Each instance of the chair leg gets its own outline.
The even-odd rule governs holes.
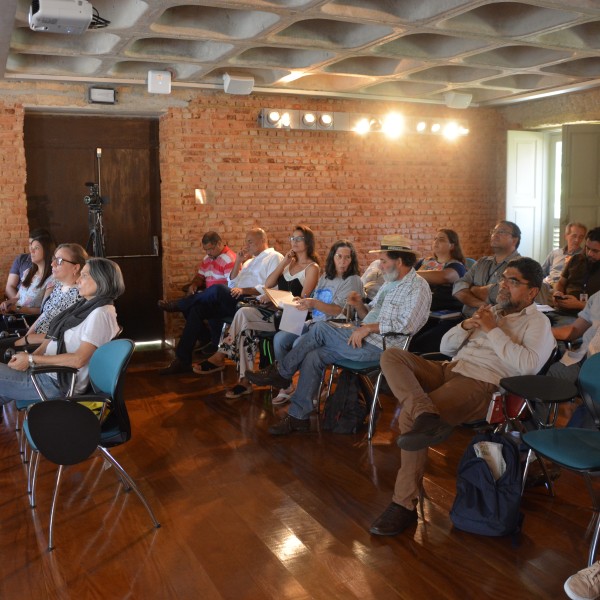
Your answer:
[[[39,451],[32,451],[31,459],[28,471],[28,491],[29,495],[30,505],[33,509],[36,505],[35,494],[36,490],[37,474],[40,457]]]
[[[152,520],[155,527],[158,528],[161,526],[159,522],[156,518],[147,500],[134,481],[106,448],[99,446],[98,449],[103,455],[105,459],[109,461],[117,471],[121,477],[127,481],[130,487],[136,494],[147,510]]]
[[[51,508],[49,524],[49,537],[48,550],[50,551],[54,549],[54,541],[53,532],[55,512],[58,497],[62,474],[64,466],[59,464],[59,466],[56,477],[55,485],[53,494]]]
[[[588,566],[593,565],[600,537],[600,504],[592,483],[591,477],[588,472],[583,474],[587,489],[592,499],[594,514],[589,525],[586,534],[586,536],[593,526],[593,533],[588,558]]]
[[[379,391],[381,383],[381,380],[383,376],[383,372],[380,370],[377,378],[373,394],[373,398],[371,406],[368,429],[368,438],[369,442],[372,439],[375,426],[375,419],[376,409],[377,403],[381,406],[379,402]]]

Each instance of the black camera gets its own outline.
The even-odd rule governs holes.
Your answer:
[[[92,182],[86,182],[85,184],[89,189],[89,195],[84,196],[83,200],[86,205],[91,209],[99,209],[106,201],[99,193],[99,184]]]

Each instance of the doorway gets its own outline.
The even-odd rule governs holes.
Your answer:
[[[100,184],[105,242],[105,255],[119,264],[125,277],[126,293],[116,303],[119,322],[123,328],[123,335],[138,341],[164,339],[164,321],[155,301],[162,296],[162,272],[160,250],[160,195],[158,119],[115,118],[31,113],[25,116],[24,134],[27,169],[26,195],[30,228],[45,227],[51,231],[57,242],[76,242],[85,247],[90,239],[90,203],[83,200],[91,192],[86,183]]]

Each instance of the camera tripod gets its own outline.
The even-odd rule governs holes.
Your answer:
[[[105,248],[104,231],[102,217],[102,208],[100,207],[89,208],[88,218],[89,236],[86,246],[86,250],[90,256],[99,257],[105,257]]]

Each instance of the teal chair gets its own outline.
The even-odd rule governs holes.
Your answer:
[[[49,371],[50,367],[34,367],[31,375],[42,401],[32,405],[29,409],[23,425],[24,434],[32,450],[30,470],[30,504],[35,507],[36,478],[40,454],[59,465],[51,507],[49,534],[49,549],[53,548],[53,526],[59,488],[64,465],[80,463],[96,451],[114,468],[126,491],[133,490],[149,513],[155,527],[161,527],[148,502],[132,478],[111,454],[110,449],[125,443],[131,438],[131,428],[123,391],[126,370],[134,350],[134,343],[127,339],[116,339],[98,348],[93,354],[89,364],[89,371],[92,393],[67,397],[54,401],[46,399],[36,380],[37,374]],[[71,372],[75,370],[59,366],[58,370]],[[77,405],[78,409],[66,408],[66,404]]]
[[[588,557],[588,567],[593,564],[598,544],[600,533],[600,521],[599,517],[600,505],[599,499],[593,488],[592,477],[600,475],[600,415],[600,354],[596,354],[585,360],[579,375],[578,386],[582,398],[594,416],[597,429],[562,428],[544,429],[529,432],[523,435],[523,440],[535,453],[545,457],[562,467],[582,474],[593,502],[594,517],[590,526],[594,529]]]

